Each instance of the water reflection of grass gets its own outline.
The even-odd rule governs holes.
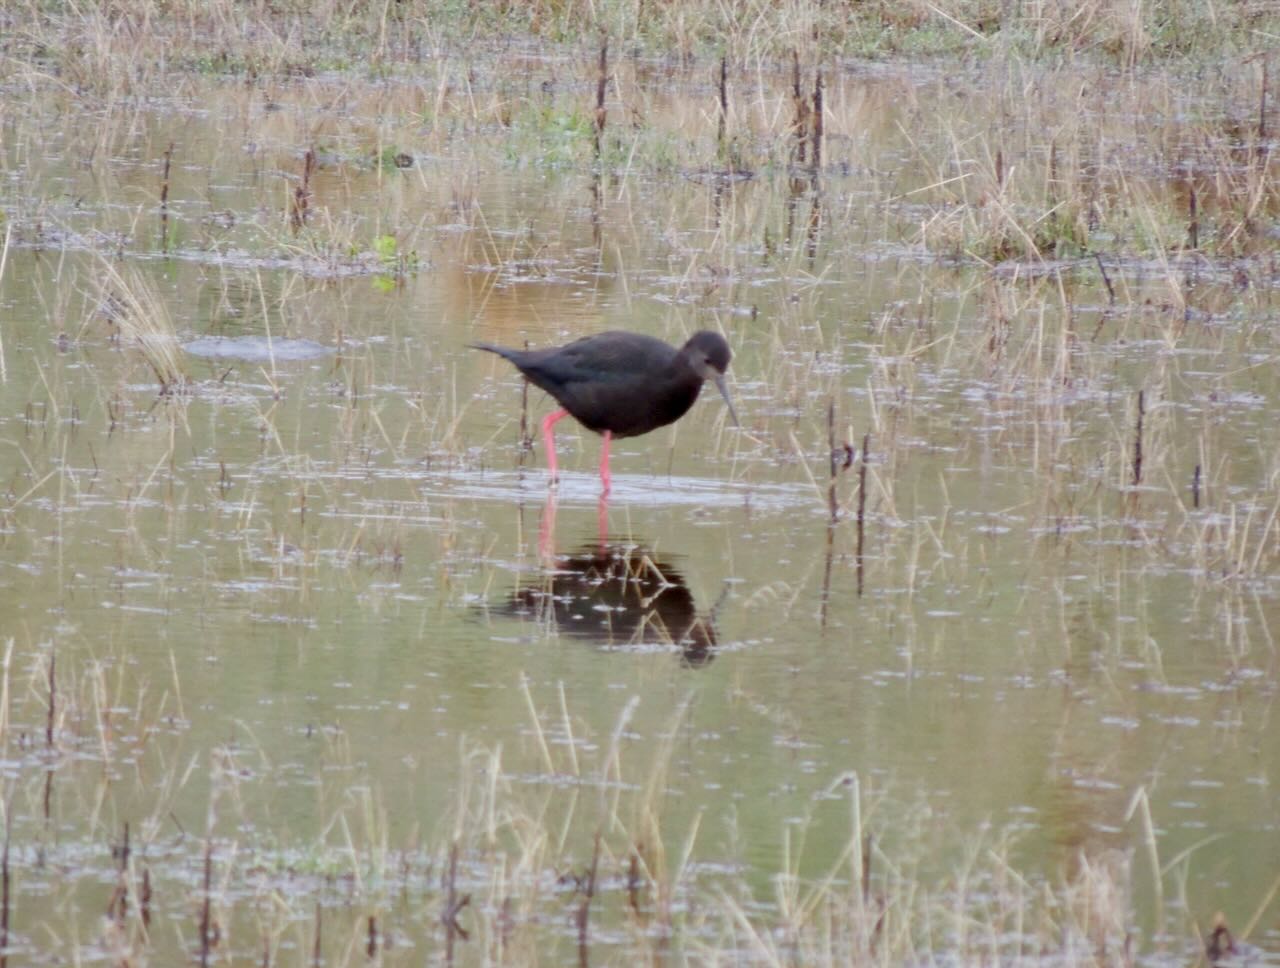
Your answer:
[[[392,834],[376,780],[364,776],[342,730],[321,732],[319,769],[309,775],[278,763],[248,730],[213,746],[196,740],[187,708],[200,699],[194,682],[140,682],[115,658],[69,667],[49,652],[23,672],[13,669],[10,640],[3,685],[6,797],[5,898],[43,898],[4,911],[9,957],[81,957],[87,946],[119,962],[240,961],[287,963],[292,951],[314,952],[327,963],[420,964],[423,952],[449,945],[466,962],[497,955],[521,963],[581,955],[591,962],[674,957],[682,961],[820,965],[996,962],[1022,959],[1060,964],[1137,963],[1157,935],[1170,963],[1181,963],[1201,944],[1190,912],[1137,906],[1135,899],[1161,864],[1146,797],[1136,796],[1129,812],[1145,858],[1112,847],[1081,848],[1055,876],[1019,873],[1014,829],[958,833],[925,804],[907,805],[849,772],[814,785],[808,809],[785,825],[779,869],[758,870],[734,825],[711,824],[699,804],[676,806],[693,795],[673,761],[686,738],[687,702],[678,706],[664,736],[651,745],[628,740],[637,700],[625,704],[607,734],[592,734],[558,694],[512,683],[529,713],[524,736],[498,746],[463,742],[448,811],[401,841]],[[274,817],[270,792],[283,782],[310,786],[320,810],[308,820]],[[96,926],[75,924],[74,909],[105,913]],[[1175,858],[1182,886],[1196,854]]]

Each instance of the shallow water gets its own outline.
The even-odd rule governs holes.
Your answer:
[[[200,337],[182,344],[182,351],[197,357],[237,359],[250,362],[269,363],[276,361],[290,362],[320,357],[335,352],[334,348],[325,346],[310,340],[287,339],[275,340],[265,337],[244,336],[240,337]]]
[[[67,124],[65,95],[45,91],[10,122],[3,203],[13,234],[0,293],[5,316],[0,431],[8,455],[0,607],[12,643],[7,768],[18,857],[17,951],[64,957],[96,928],[112,879],[106,844],[127,822],[167,888],[155,905],[186,937],[152,929],[159,964],[193,945],[191,904],[206,832],[301,878],[316,843],[414,845],[449,830],[477,748],[498,749],[514,784],[539,794],[609,773],[609,738],[617,728],[634,761],[619,786],[642,787],[651,750],[671,739],[663,822],[672,853],[698,823],[692,870],[742,875],[767,904],[774,872],[789,862],[813,877],[848,840],[848,804],[832,792],[851,771],[878,805],[866,819],[887,852],[911,849],[912,823],[954,831],[955,854],[924,859],[925,875],[951,871],[976,831],[1014,830],[1018,863],[1046,879],[1117,847],[1147,863],[1134,791],[1146,790],[1163,863],[1181,857],[1163,900],[1204,923],[1216,909],[1243,924],[1270,889],[1280,851],[1276,775],[1277,455],[1271,423],[1280,395],[1266,258],[1182,266],[1112,259],[1113,304],[1091,259],[999,266],[939,257],[913,239],[933,180],[920,157],[947,158],[947,134],[921,120],[948,116],[957,85],[980,97],[980,78],[940,79],[908,69],[832,77],[826,167],[818,180],[764,168],[746,182],[698,177],[715,147],[702,119],[708,92],[682,77],[628,75],[621,94],[659,120],[675,164],[618,164],[596,180],[579,144],[534,111],[509,126],[479,115],[432,127],[406,109],[425,96],[413,83],[345,93],[340,76],[257,86],[201,80],[197,91],[131,105],[90,132]],[[550,493],[540,444],[520,446],[522,382],[506,363],[464,348],[473,339],[542,346],[606,328],[632,328],[675,341],[701,327],[729,336],[740,429],[711,392],[676,427],[614,445],[613,493],[599,501],[596,437],[560,424],[561,483]],[[187,383],[163,395],[133,336],[114,319],[100,261],[122,257],[142,270],[184,348]],[[310,131],[333,150],[315,176],[308,228],[293,235],[286,214]],[[228,952],[253,960],[257,934],[228,887]],[[55,752],[41,753],[50,660],[64,699]],[[836,442],[854,462],[834,480],[840,518],[829,532],[828,404]],[[175,143],[166,236],[155,208],[161,153]],[[547,809],[589,845],[596,814],[558,802]],[[546,64],[533,59],[510,82],[535,109]],[[1133,484],[1138,391],[1143,390],[1144,468]],[[413,151],[411,169],[373,163],[388,144]],[[785,96],[777,80],[743,101],[762,111]],[[857,549],[858,471],[865,466],[864,547]],[[338,904],[346,888],[320,869],[318,895]],[[1142,897],[1143,932],[1152,933],[1157,899]],[[529,391],[530,430],[550,403]],[[1254,940],[1280,947],[1267,922]]]

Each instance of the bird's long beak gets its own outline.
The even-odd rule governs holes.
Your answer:
[[[723,374],[718,373],[714,373],[712,378],[723,397],[727,406],[731,417],[735,426],[741,426],[732,402],[726,382]]]

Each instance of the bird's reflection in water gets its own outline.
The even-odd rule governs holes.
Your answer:
[[[692,594],[677,567],[641,546],[616,545],[589,546],[575,553],[553,558],[553,565],[536,583],[513,590],[498,612],[554,626],[562,634],[606,647],[668,646],[680,649],[683,664],[694,668],[710,662],[715,652],[714,608],[704,616],[699,616]]]

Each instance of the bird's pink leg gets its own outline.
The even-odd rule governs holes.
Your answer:
[[[603,434],[603,442],[600,466],[600,472],[603,488],[605,494],[609,493],[611,486],[611,475],[609,467],[611,435],[611,431],[606,430]]]
[[[548,461],[551,483],[556,483],[558,479],[558,469],[553,429],[556,422],[568,415],[568,410],[562,409],[549,414],[543,421],[542,426],[543,439]]]

